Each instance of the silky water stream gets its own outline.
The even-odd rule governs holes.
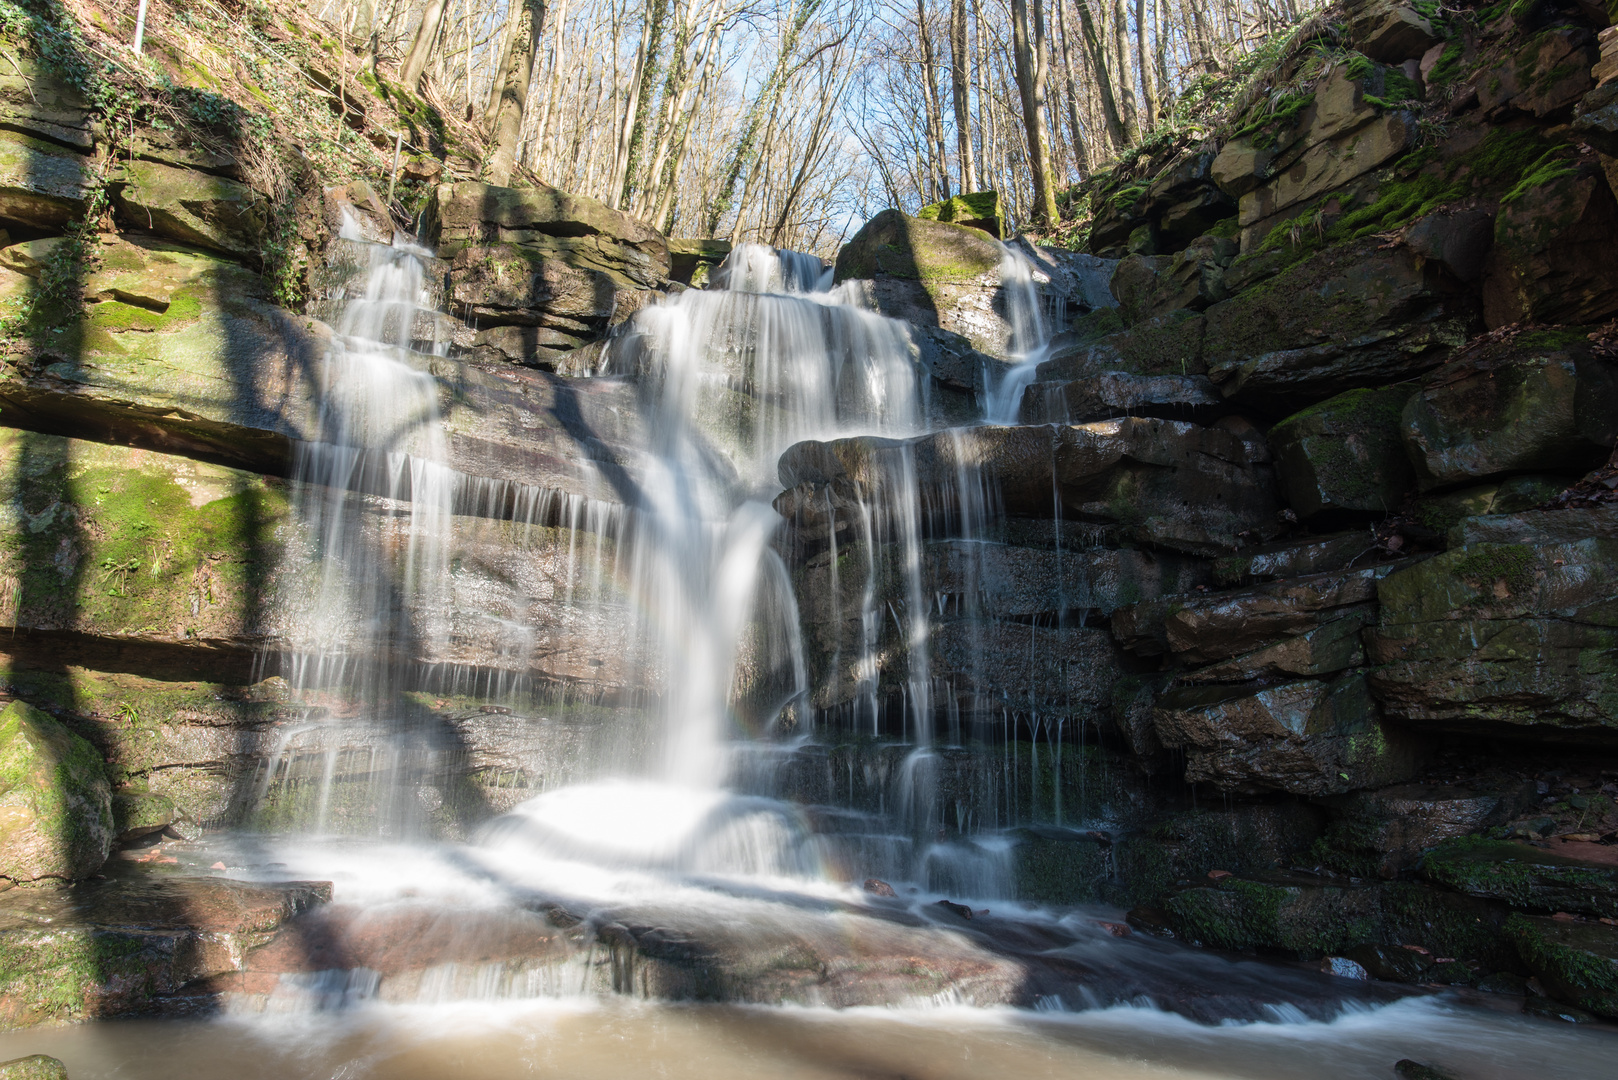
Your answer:
[[[853,673],[849,698],[817,721],[789,568],[776,550],[777,457],[795,442],[854,434],[909,436],[929,427],[929,405],[906,326],[868,311],[809,257],[746,245],[733,254],[713,290],[685,292],[644,310],[614,344],[601,375],[637,381],[648,445],[633,488],[610,501],[575,497],[559,516],[548,492],[504,492],[518,530],[544,518],[572,525],[566,559],[587,568],[556,602],[587,609],[609,584],[635,611],[616,652],[657,688],[635,733],[560,765],[520,800],[468,830],[446,827],[444,809],[467,751],[409,702],[415,692],[450,693],[460,678],[435,661],[472,622],[503,618],[456,607],[454,536],[482,483],[450,469],[432,365],[444,355],[425,252],[402,237],[389,247],[347,240],[368,261],[342,312],[326,368],[321,439],[302,449],[297,485],[311,571],[281,666],[295,698],[321,707],[287,729],[252,778],[246,828],[209,835],[176,851],[177,871],[259,881],[330,880],[334,901],[285,930],[213,1019],[118,1021],[0,1036],[0,1059],[38,1051],[62,1057],[73,1077],[661,1077],[1088,1076],[1387,1077],[1398,1058],[1428,1059],[1468,1078],[1595,1076],[1611,1070],[1611,1034],[1569,1029],[1450,997],[1410,997],[1292,967],[1224,957],[1143,936],[1115,937],[1116,910],[1042,909],[1015,899],[1000,828],[1064,809],[1019,803],[1011,758],[981,767],[985,796],[966,810],[943,795],[945,763],[961,740],[949,692],[929,670],[930,621],[945,610],[923,587],[920,550],[927,525],[907,458],[882,486],[887,498],[853,506],[848,558],[830,553],[831,593],[857,598],[832,666]],[[1011,421],[1045,339],[1027,263],[1008,247],[1004,272],[1022,361],[987,398],[986,421]],[[964,475],[949,513],[967,542],[987,543],[994,493]],[[890,620],[908,653],[900,686],[883,686],[877,650]],[[533,651],[533,628],[508,618],[495,629],[515,657]],[[817,722],[876,750],[835,757]],[[1067,825],[1086,827],[1087,806],[1066,807]],[[902,600],[881,600],[878,581],[897,581]],[[866,877],[892,883],[887,896],[860,887]]]

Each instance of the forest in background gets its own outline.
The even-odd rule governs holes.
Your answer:
[[[1180,133],[1207,115],[1214,87],[1228,87],[1281,31],[1307,14],[1294,0],[797,0],[313,0],[307,11],[372,65],[488,135],[492,159],[504,142],[518,172],[629,211],[673,235],[715,237],[828,253],[860,222],[889,205],[909,211],[964,191],[998,190],[1013,221],[1047,232],[1057,230],[1066,192],[1076,183],[1165,128]]]

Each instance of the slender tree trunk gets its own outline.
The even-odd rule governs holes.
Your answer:
[[[1042,0],[1033,0],[1031,9],[1028,0],[1012,0],[1013,39],[1016,65],[1016,78],[1022,102],[1028,147],[1028,161],[1033,180],[1033,215],[1037,223],[1048,230],[1059,222],[1050,157],[1050,144],[1045,115],[1045,41]]]
[[[494,69],[483,117],[485,127],[492,127],[496,120],[503,94],[502,77],[511,64],[513,47],[518,35],[517,25],[522,16],[524,0],[509,0],[508,16],[503,34],[499,65]],[[467,64],[469,98],[471,93],[472,63],[469,37],[468,59]]]
[[[543,0],[521,0],[521,7],[517,9],[523,17],[514,25],[506,66],[500,77],[501,93],[493,130],[494,147],[485,170],[485,180],[500,187],[509,184],[514,172],[524,113],[532,79],[533,67],[541,35],[544,13]]]
[[[1121,117],[1126,138],[1129,144],[1138,144],[1141,138],[1141,130],[1134,86],[1135,74],[1127,25],[1127,11],[1124,0],[1113,0],[1113,32],[1115,59],[1116,81]]]
[[[928,139],[928,154],[936,197],[941,200],[950,198],[946,152],[943,131],[940,94],[937,83],[936,58],[928,26],[925,0],[916,0],[917,24],[922,66],[921,70]]]
[[[1092,0],[1075,0],[1091,62],[1092,71],[1109,139],[1115,152],[1120,152],[1130,144],[1117,100],[1106,56],[1106,45],[1096,26],[1093,12],[1089,5]]]
[[[410,50],[401,72],[401,80],[405,88],[412,94],[419,92],[421,79],[439,35],[446,0],[428,0]]]
[[[966,0],[951,0],[950,46],[951,50],[951,82],[954,118],[957,130],[958,173],[962,194],[978,190],[975,160],[971,136],[970,109],[968,86],[968,29]]]
[[[1157,90],[1154,84],[1154,74],[1149,37],[1149,11],[1155,16],[1155,0],[1135,0],[1136,22],[1136,53],[1142,93],[1143,115],[1141,119],[1141,128],[1147,130],[1154,126],[1157,120]]]
[[[1071,48],[1071,38],[1066,17],[1066,0],[1058,0],[1058,28],[1062,41],[1061,51],[1068,125],[1077,168],[1086,176],[1093,172],[1094,166],[1088,142],[1084,137],[1078,114],[1078,93]]]

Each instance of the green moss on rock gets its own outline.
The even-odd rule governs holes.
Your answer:
[[[90,743],[68,731],[51,716],[23,702],[13,702],[0,712],[0,877],[25,882],[44,878],[81,879],[97,871],[108,857],[113,833],[110,791],[101,757]]]

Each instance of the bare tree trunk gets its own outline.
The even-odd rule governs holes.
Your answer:
[[[1058,0],[1058,28],[1062,41],[1061,51],[1068,122],[1076,167],[1085,176],[1093,172],[1094,166],[1088,143],[1084,137],[1078,114],[1078,93],[1071,48],[1071,38],[1066,17],[1066,0]]]
[[[401,80],[405,88],[412,94],[419,92],[421,79],[439,35],[445,6],[445,0],[429,0],[423,12],[421,21],[401,73]]]
[[[1141,119],[1141,126],[1144,131],[1154,126],[1157,119],[1157,90],[1154,84],[1154,73],[1149,42],[1149,27],[1148,12],[1155,14],[1155,0],[1135,0],[1136,26],[1136,52],[1142,92],[1143,115]]]
[[[486,127],[492,127],[496,120],[503,94],[502,74],[507,71],[511,62],[513,45],[518,35],[517,25],[522,13],[524,0],[508,0],[509,6],[499,63],[495,69],[483,115],[483,122]],[[471,92],[471,51],[469,38],[467,67],[469,99]]]
[[[1098,33],[1089,0],[1075,0],[1091,62],[1091,66],[1109,139],[1115,152],[1120,152],[1129,145],[1129,140],[1118,105],[1106,55],[1106,47],[1102,36]]]
[[[950,46],[951,50],[951,82],[954,116],[957,132],[958,172],[962,194],[978,190],[969,113],[967,15],[966,0],[951,0]]]
[[[936,59],[928,26],[925,0],[916,0],[918,38],[921,54],[923,95],[926,114],[929,161],[936,199],[950,199],[946,151],[944,141],[940,95],[937,83]]]
[[[1050,144],[1045,115],[1045,39],[1042,0],[1033,0],[1031,10],[1027,0],[1012,0],[1013,37],[1016,65],[1016,79],[1021,95],[1027,138],[1029,164],[1033,180],[1033,212],[1036,222],[1043,227],[1052,228],[1060,221],[1054,193],[1055,183],[1050,160]]]
[[[494,144],[484,175],[489,183],[500,186],[509,184],[515,167],[524,114],[543,23],[544,11],[543,0],[521,0],[520,13],[525,16],[514,25],[506,66],[500,77],[501,92],[493,130]]]
[[[1135,75],[1128,32],[1125,0],[1113,0],[1113,31],[1115,58],[1116,84],[1122,121],[1126,139],[1130,145],[1140,143],[1141,133],[1134,84]]]

